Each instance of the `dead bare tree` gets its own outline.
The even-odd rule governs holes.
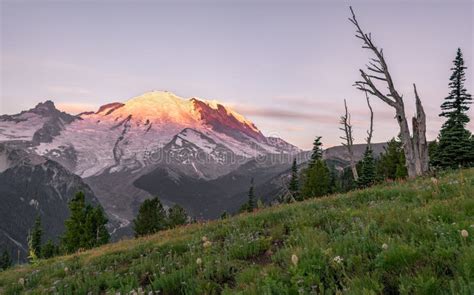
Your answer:
[[[374,116],[372,107],[370,103],[370,99],[367,91],[364,91],[365,93],[367,103],[370,113],[370,121],[369,130],[367,130],[368,137],[366,138],[367,144],[369,149],[371,149],[371,142],[373,134],[373,124]]]
[[[357,181],[358,179],[358,173],[356,168],[356,164],[354,158],[353,145],[353,141],[352,128],[350,114],[347,107],[346,100],[344,99],[345,114],[344,115],[340,117],[340,123],[342,126],[340,130],[344,131],[345,136],[340,137],[341,139],[345,141],[346,142],[342,142],[342,145],[346,147],[349,155],[350,165],[352,172],[354,180]]]
[[[426,173],[428,170],[428,155],[426,137],[426,117],[420,100],[417,93],[415,84],[413,84],[414,88],[416,103],[416,117],[412,119],[413,129],[413,137],[410,133],[406,117],[403,98],[396,89],[383,54],[383,50],[376,47],[372,40],[371,34],[364,33],[357,20],[352,7],[350,7],[352,17],[348,19],[353,23],[356,28],[356,37],[362,40],[363,44],[362,48],[370,50],[375,56],[375,58],[371,58],[367,67],[368,73],[360,68],[360,73],[363,80],[355,82],[355,86],[360,90],[377,97],[390,106],[395,109],[396,116],[395,116],[400,128],[400,136],[404,150],[408,174],[410,178]],[[387,86],[389,93],[385,94],[376,86],[376,81],[381,81]]]

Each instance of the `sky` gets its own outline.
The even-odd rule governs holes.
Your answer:
[[[253,121],[266,136],[278,136],[304,149],[309,149],[315,136],[321,135],[325,147],[340,145],[339,117],[343,114],[345,98],[352,116],[356,143],[364,143],[369,122],[369,114],[364,94],[354,88],[352,83],[359,79],[359,69],[364,67],[371,55],[354,36],[354,27],[349,21],[349,4],[353,6],[362,27],[371,34],[377,46],[382,47],[397,89],[403,95],[407,116],[415,113],[412,83],[416,84],[427,115],[428,139],[435,139],[444,118],[438,118],[440,104],[449,92],[448,85],[452,61],[459,46],[462,50],[468,67],[466,86],[470,93],[474,93],[473,63],[474,5],[472,1],[263,1],[84,1],[16,1],[0,0],[1,18],[1,33],[0,114],[13,114],[32,107],[39,102],[51,98],[60,109],[73,113],[96,109],[101,105],[116,101],[123,101],[151,90],[168,90],[182,97],[197,97],[217,100],[232,107]],[[375,115],[374,142],[386,141],[398,134],[398,126],[394,118],[394,110],[375,97],[371,99]],[[470,122],[469,129],[474,132],[474,123]],[[470,110],[470,116],[474,121],[474,110]]]

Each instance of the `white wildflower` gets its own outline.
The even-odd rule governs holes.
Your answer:
[[[196,260],[196,264],[199,265],[203,264],[202,263],[202,259],[201,258],[197,258]]]
[[[385,243],[382,244],[382,249],[385,250],[389,249],[388,248],[388,245]]]
[[[297,255],[295,254],[294,253],[291,257],[291,261],[294,266],[297,266],[299,260]]]
[[[462,230],[461,231],[461,235],[463,238],[467,238],[469,235],[468,231],[464,229]]]
[[[202,237],[202,241],[204,244],[207,240],[208,242],[208,238],[205,236]]]
[[[25,282],[25,279],[24,278],[20,278],[18,281],[19,284],[23,286],[24,286]]]
[[[339,256],[337,256],[333,258],[333,261],[337,263],[337,264],[341,264],[343,262],[343,258]]]
[[[206,248],[210,247],[212,244],[210,241],[206,241],[203,243],[203,247]]]

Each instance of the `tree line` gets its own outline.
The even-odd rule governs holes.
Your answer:
[[[419,137],[425,138],[426,126],[424,122],[424,114],[417,92],[416,97],[419,115],[413,119],[415,128],[422,128],[423,130],[414,130],[419,133],[410,137],[411,144],[407,145],[406,135],[400,133],[397,138],[392,138],[384,148],[383,152],[376,157],[373,152],[371,142],[373,131],[373,122],[374,114],[370,103],[369,94],[379,97],[378,90],[370,79],[376,79],[372,76],[362,73],[370,82],[356,82],[356,87],[364,91],[370,112],[370,124],[365,151],[361,160],[356,162],[354,158],[352,127],[346,101],[344,101],[345,113],[340,119],[341,129],[344,133],[343,140],[349,156],[349,165],[342,171],[338,171],[322,158],[322,145],[320,135],[314,140],[311,158],[306,166],[299,168],[295,157],[292,164],[290,177],[284,193],[279,199],[279,203],[285,203],[323,196],[331,193],[344,192],[358,188],[365,188],[384,181],[401,179],[431,173],[435,175],[438,170],[474,167],[474,136],[466,127],[470,120],[467,113],[472,102],[472,98],[465,86],[465,66],[461,49],[458,48],[451,71],[449,86],[450,92],[440,107],[442,112],[438,116],[446,118],[436,140],[422,144]],[[390,76],[384,57],[380,50],[376,48],[370,36],[363,33],[353,15],[352,21],[358,28],[358,37],[364,40],[365,46],[379,53],[378,68],[385,67],[382,71],[374,71]],[[240,212],[257,209],[255,200],[253,178],[250,187],[248,201],[242,205]],[[366,89],[372,84],[374,88],[370,92]],[[381,80],[390,84],[391,82],[385,78]],[[407,154],[407,148],[413,150]],[[407,160],[407,155],[413,158]],[[397,117],[400,110],[396,110]]]
[[[65,230],[58,243],[56,243],[50,239],[43,244],[43,232],[44,234],[41,218],[37,216],[27,238],[28,244],[28,262],[32,264],[38,263],[39,259],[45,259],[60,255],[75,253],[75,252],[89,249],[109,243],[110,239],[110,235],[107,229],[108,220],[104,211],[100,205],[94,207],[90,204],[86,204],[84,192],[78,192],[68,203],[70,215],[65,222]],[[145,200],[140,207],[137,217],[133,220],[134,226],[135,236],[138,237],[155,233],[161,230],[172,228],[188,223],[190,220],[185,210],[180,205],[174,205],[166,211],[159,200],[156,196],[155,198]],[[5,248],[0,257],[0,271],[11,267],[13,262],[9,253]]]

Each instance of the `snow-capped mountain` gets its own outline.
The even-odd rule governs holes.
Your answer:
[[[0,142],[11,141],[30,141],[36,143],[45,142],[49,142],[63,130],[65,126],[79,118],[57,110],[52,101],[47,101],[43,103],[40,103],[34,108],[15,115],[0,115]]]
[[[180,158],[183,164],[196,165],[199,159],[190,157],[198,150],[204,155],[210,154],[209,161],[218,163],[227,160],[215,158],[221,156],[250,158],[269,153],[292,153],[300,151],[296,147],[264,136],[253,123],[234,111],[220,104],[195,98],[183,99],[170,92],[154,91],[133,98],[123,103],[111,103],[100,107],[98,111],[80,114],[80,120],[75,120],[66,126],[61,133],[50,142],[43,142],[35,148],[38,153],[57,157],[58,162],[65,162],[60,156],[65,152],[75,151],[77,159],[76,163],[63,163],[80,176],[88,177],[100,174],[109,169],[111,173],[124,169],[136,171],[153,164],[158,160],[163,160],[165,155],[156,156],[166,148],[173,160]],[[183,138],[194,146],[190,149],[178,145]],[[202,174],[203,177],[212,178],[219,176]],[[208,150],[213,146],[215,151]],[[185,158],[189,154],[190,158]]]
[[[123,102],[113,102],[102,106],[96,111],[85,112],[75,116],[58,111],[50,100],[39,104],[34,108],[16,115],[5,115],[0,117],[0,142],[14,143],[16,147],[52,160],[83,179],[92,189],[111,218],[125,226],[134,217],[141,202],[155,193],[155,189],[145,190],[134,185],[138,179],[147,175],[158,175],[163,183],[172,183],[169,190],[163,190],[160,198],[166,203],[170,204],[178,200],[192,213],[206,217],[213,217],[219,212],[207,211],[204,202],[219,201],[219,208],[225,211],[226,196],[211,193],[212,186],[202,186],[207,182],[219,179],[230,174],[249,161],[265,155],[291,155],[301,152],[298,148],[278,138],[266,137],[252,122],[230,108],[217,102],[193,97],[185,99],[167,91],[152,91]],[[199,195],[186,194],[187,198],[194,197],[193,201],[189,203],[177,197],[189,181],[201,187]],[[246,188],[232,188],[232,192]],[[198,203],[199,207],[191,207]]]

